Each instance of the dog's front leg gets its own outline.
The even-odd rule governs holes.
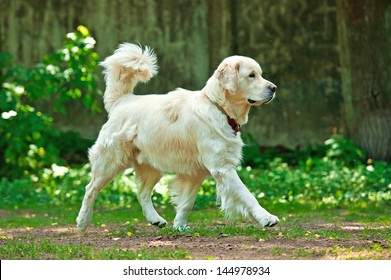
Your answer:
[[[241,215],[246,218],[251,218],[258,222],[261,226],[266,227],[266,226],[270,227],[276,225],[279,221],[278,217],[271,214],[262,207],[261,207],[256,199],[242,182],[234,168],[211,170],[211,174],[215,179],[217,183],[217,194],[221,201],[221,209],[229,216],[234,216]]]

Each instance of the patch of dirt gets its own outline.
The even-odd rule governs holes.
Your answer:
[[[277,234],[274,238],[266,240],[244,235],[238,236],[232,236],[224,234],[214,237],[197,236],[188,234],[181,234],[159,235],[154,227],[142,224],[134,229],[133,236],[126,236],[126,233],[113,236],[110,232],[118,232],[123,226],[116,224],[112,224],[105,227],[89,227],[86,234],[81,234],[74,228],[55,226],[35,229],[29,228],[20,229],[0,230],[0,236],[6,237],[0,240],[0,245],[4,243],[6,239],[19,240],[26,240],[26,238],[41,239],[50,239],[52,243],[67,244],[83,244],[97,248],[118,248],[135,251],[147,248],[163,248],[188,250],[190,259],[205,259],[209,258],[220,259],[333,259],[356,258],[362,257],[369,258],[391,259],[391,253],[388,240],[377,240],[374,236],[368,235],[363,238],[363,234],[357,237],[357,233],[362,233],[369,225],[357,223],[343,223],[338,226],[326,223],[308,224],[301,224],[301,228],[313,232],[320,229],[338,229],[350,234],[352,238],[344,239],[325,238],[320,236],[305,237],[307,236],[290,239],[278,234],[280,229],[271,229]],[[387,249],[385,253],[378,254],[371,249],[376,244],[382,248]],[[391,227],[381,227],[389,230]]]

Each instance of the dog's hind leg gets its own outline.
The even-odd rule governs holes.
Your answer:
[[[188,229],[187,220],[189,214],[193,207],[200,185],[204,179],[206,175],[204,175],[193,177],[186,175],[178,175],[170,185],[171,201],[175,206],[176,211],[176,215],[174,221],[174,228],[180,231],[184,231]]]
[[[90,157],[92,173],[92,178],[88,185],[86,186],[86,190],[78,216],[76,220],[78,229],[84,231],[92,220],[93,212],[93,206],[96,198],[100,191],[109,183],[110,183],[115,176],[124,170],[123,165],[113,159],[112,154],[105,149],[98,145],[94,145],[90,151]]]
[[[153,225],[160,227],[164,227],[168,222],[158,214],[153,206],[151,198],[151,194],[154,187],[162,176],[161,172],[148,165],[136,165],[135,168],[137,177],[140,181],[141,185],[139,189],[137,197],[140,204],[142,208],[143,213],[146,219]]]
[[[112,177],[108,178],[103,176],[94,176],[90,182],[86,187],[86,191],[83,200],[82,205],[77,218],[77,226],[79,230],[84,231],[90,223],[92,219],[93,211],[93,206],[96,198],[101,189],[109,183],[112,179]]]

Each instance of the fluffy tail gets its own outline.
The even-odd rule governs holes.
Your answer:
[[[153,76],[157,74],[157,59],[152,49],[147,46],[143,49],[139,46],[128,43],[123,43],[115,50],[114,54],[108,57],[102,62],[100,64],[104,69],[103,73],[105,74],[106,88],[104,95],[104,102],[106,111],[110,113],[116,101],[124,94],[132,94],[135,87],[138,82],[148,82]]]

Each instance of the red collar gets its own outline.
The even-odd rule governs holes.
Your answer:
[[[224,110],[218,104],[214,102],[207,96],[210,101],[224,114],[227,116],[227,120],[229,125],[230,125],[234,132],[235,136],[236,136],[239,131],[241,126],[232,118],[228,116]]]
[[[240,129],[240,125],[236,123],[235,119],[231,118],[227,115],[228,124],[230,125],[233,130],[235,135],[237,135],[237,133],[238,133]]]

